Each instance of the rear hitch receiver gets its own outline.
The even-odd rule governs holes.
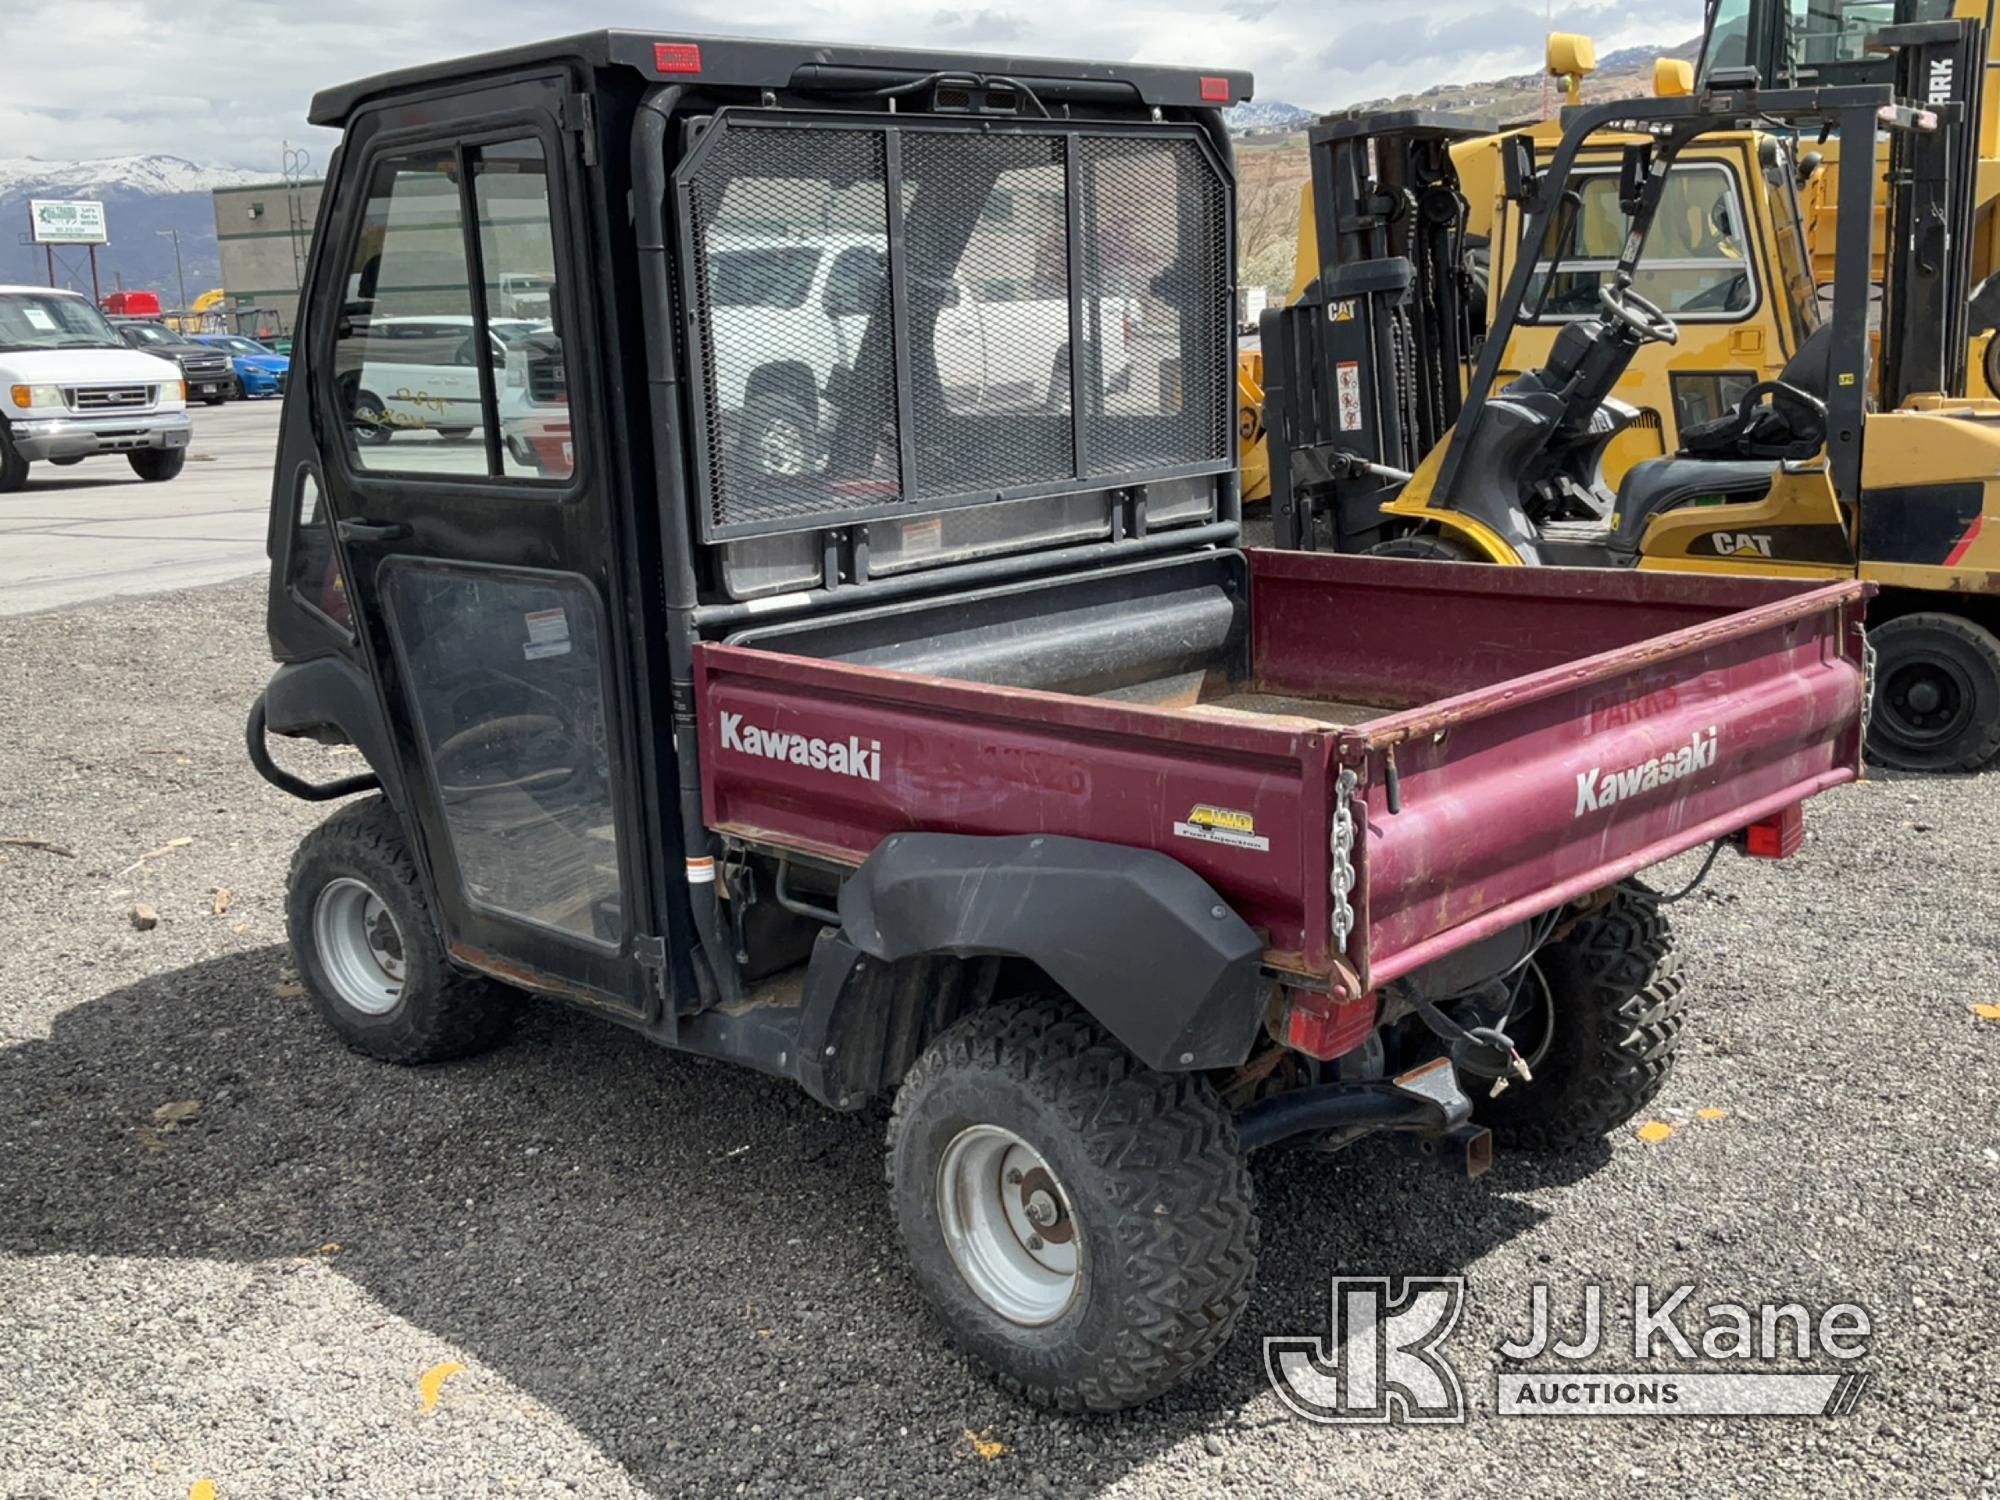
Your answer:
[[[1236,1116],[1237,1133],[1245,1151],[1256,1150],[1301,1134],[1335,1132],[1351,1137],[1378,1131],[1409,1137],[1410,1150],[1476,1178],[1489,1167],[1492,1154],[1490,1132],[1470,1123],[1471,1101],[1460,1088],[1449,1058],[1437,1058],[1391,1080],[1336,1083],[1295,1090],[1250,1105]]]

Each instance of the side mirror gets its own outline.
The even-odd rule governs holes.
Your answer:
[[[1628,219],[1636,217],[1643,202],[1645,185],[1653,163],[1653,148],[1650,142],[1627,146],[1622,153],[1619,190],[1620,207]]]
[[[1539,191],[1539,176],[1536,170],[1533,142],[1526,134],[1515,134],[1506,138],[1502,147],[1503,190],[1506,197],[1517,204],[1527,204]]]

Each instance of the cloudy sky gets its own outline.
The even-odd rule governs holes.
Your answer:
[[[569,0],[0,0],[0,137],[5,153],[59,158],[155,151],[252,167],[277,167],[283,140],[307,145],[321,165],[329,138],[302,123],[308,97],[319,86],[406,65],[609,24],[674,33],[777,34],[800,38],[1247,67],[1256,72],[1258,96],[1323,109],[1452,80],[1471,80],[1524,71],[1538,64],[1547,9],[1557,29],[1588,31],[1603,52],[1625,45],[1682,41],[1700,31],[1702,0],[1214,0],[1208,5],[1161,0],[1052,4],[1045,0],[769,0],[753,8],[723,0],[671,0],[653,5]]]

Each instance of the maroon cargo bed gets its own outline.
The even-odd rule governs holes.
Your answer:
[[[985,682],[819,658],[827,644],[802,634],[794,648],[709,644],[696,652],[704,805],[711,828],[756,845],[858,864],[887,836],[908,829],[993,836],[1045,832],[1165,851],[1198,872],[1266,939],[1273,968],[1363,989],[1858,776],[1865,672],[1859,623],[1867,586],[1593,570],[1527,570],[1265,551],[1216,555],[1240,575],[1187,590],[1171,610],[1137,599],[1119,613],[1172,669],[1090,693],[1011,684],[1036,678],[1026,666],[988,668]],[[1337,933],[1341,785],[1350,786],[1350,932]],[[1036,662],[1034,643],[1006,660]]]

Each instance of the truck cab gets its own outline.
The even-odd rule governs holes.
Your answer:
[[[1864,585],[1544,573],[1243,549],[1232,415],[1234,171],[1222,110],[1251,92],[1243,73],[608,31],[381,76],[320,94],[311,119],[342,132],[309,271],[273,485],[269,639],[279,667],[249,712],[248,753],[275,788],[339,806],[298,848],[285,901],[298,972],[336,1037],[393,1063],[440,1062],[501,1044],[532,995],[575,1004],[669,1046],[792,1080],[831,1111],[891,1098],[888,1207],[919,1287],[952,1337],[1024,1399],[1069,1410],[1122,1408],[1158,1396],[1215,1356],[1248,1306],[1257,1234],[1247,1154],[1295,1138],[1330,1149],[1385,1135],[1460,1173],[1484,1171],[1495,1142],[1569,1150],[1629,1120],[1666,1082],[1685,1000],[1659,897],[1631,877],[1688,849],[1797,850],[1801,803],[1859,768]],[[362,381],[411,321],[470,329],[461,437],[380,425]],[[352,745],[364,770],[314,782],[273,739]],[[547,290],[546,326],[502,351],[488,336],[528,284]],[[746,419],[767,398],[788,428]]]

